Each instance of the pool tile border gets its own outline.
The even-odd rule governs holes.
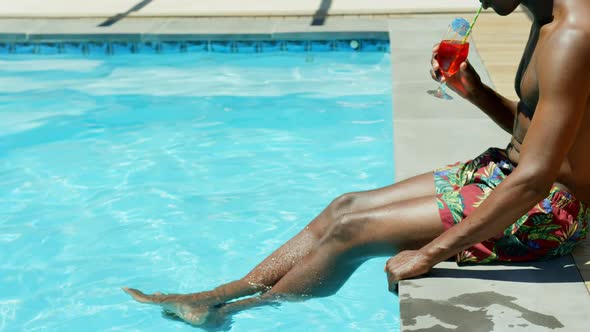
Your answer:
[[[42,55],[63,54],[83,54],[87,55],[100,54],[114,55],[125,54],[158,54],[202,52],[217,53],[257,53],[280,52],[389,52],[389,41],[374,39],[363,39],[327,40],[323,39],[317,40],[310,40],[200,40],[186,41],[182,40],[168,41],[146,41],[140,42],[132,41],[102,41],[98,40],[80,41],[28,41],[0,42],[0,54],[38,54]]]
[[[110,26],[103,26],[104,19],[95,18],[91,19],[40,20],[32,19],[21,21],[14,19],[0,20],[0,53],[50,54],[71,53],[93,54],[91,53],[108,54],[195,52],[250,53],[284,51],[313,52],[344,51],[389,52],[389,36],[387,20],[364,20],[345,18],[332,18],[320,26],[312,26],[309,18],[264,19],[248,18],[222,18],[218,19],[198,18],[160,18],[152,20],[127,18]]]
[[[161,18],[153,20],[128,18],[114,25],[103,27],[104,19],[89,19],[40,20],[30,19],[20,23],[17,19],[0,20],[0,53],[26,53],[31,54],[80,53],[87,54],[96,52],[109,54],[190,52],[199,51],[229,53],[250,53],[276,51],[325,52],[330,51],[370,51],[389,52],[389,35],[387,20],[365,20],[345,18],[332,18],[321,26],[312,26],[309,18],[264,19],[246,18],[222,18],[218,19],[196,18]],[[121,46],[121,43],[132,43],[135,45]],[[97,47],[101,43],[107,46]]]

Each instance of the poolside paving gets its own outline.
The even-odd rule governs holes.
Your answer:
[[[571,256],[567,256],[560,259],[532,264],[516,264],[491,266],[466,266],[458,269],[455,263],[446,262],[438,265],[427,278],[405,281],[400,291],[402,331],[463,331],[467,332],[484,331],[557,331],[577,332],[588,331],[589,326],[587,318],[590,313],[590,298],[586,295],[578,273]]]
[[[332,15],[387,14],[396,13],[437,12],[457,12],[461,11],[472,12],[477,8],[478,4],[475,0],[456,0],[450,1],[428,0],[392,0],[388,1],[376,0],[364,0],[360,6],[357,0],[309,0],[287,1],[265,0],[113,0],[88,1],[69,0],[0,0],[0,17],[108,17],[123,13],[127,16],[140,17],[158,17],[167,16],[182,17],[241,16],[295,16],[299,15],[312,16],[328,9]]]
[[[431,45],[441,37],[441,27],[445,27],[453,16],[443,15],[418,16],[391,18],[379,15],[370,20],[347,17],[330,17],[322,27],[310,27],[310,17],[270,19],[241,19],[234,25],[222,20],[212,21],[207,18],[160,18],[154,21],[138,18],[125,18],[108,27],[98,27],[105,17],[87,18],[83,20],[0,20],[0,37],[16,40],[39,40],[64,36],[95,37],[100,35],[119,36],[127,34],[141,39],[148,37],[181,34],[199,35],[211,30],[218,35],[243,32],[271,37],[285,34],[317,32],[327,34],[337,32],[390,33],[392,63],[396,178],[400,179],[431,170],[447,163],[470,158],[491,146],[505,146],[509,137],[494,125],[487,117],[463,100],[442,101],[427,95],[424,91],[437,87],[427,73]],[[445,262],[437,265],[428,277],[406,281],[400,283],[400,296],[402,316],[402,331],[546,331],[588,331],[587,317],[590,313],[590,299],[571,256],[555,261],[534,264],[458,267],[455,263]],[[504,66],[502,76],[490,76],[479,50],[487,51],[476,33],[470,59],[486,83],[509,90],[507,80],[513,68]],[[112,13],[127,11],[139,1],[101,1],[109,5],[118,2],[126,4]],[[590,260],[585,261],[578,263],[583,274],[590,274]],[[503,55],[504,59],[514,61],[514,55]],[[0,0],[0,9],[5,5],[8,1]],[[587,246],[581,250],[590,252]]]

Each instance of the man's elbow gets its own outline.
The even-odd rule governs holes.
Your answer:
[[[533,201],[540,201],[548,196],[555,180],[555,175],[550,170],[542,169],[538,169],[536,170],[529,170],[521,172],[516,172],[513,174],[515,183],[521,188],[523,195]]]

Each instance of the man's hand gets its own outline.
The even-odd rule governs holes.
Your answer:
[[[428,257],[418,250],[406,250],[408,251],[403,251],[388,260],[385,267],[385,271],[388,279],[389,291],[393,292],[397,292],[397,286],[399,281],[401,280],[419,276],[428,273],[431,269],[433,265],[428,258]]]
[[[470,100],[483,91],[484,87],[480,77],[468,61],[462,63],[458,72],[449,78],[443,77],[441,70],[440,65],[436,58],[440,44],[434,45],[431,61],[432,68],[430,72],[433,79],[438,82],[446,82],[449,87],[459,95],[464,98]]]

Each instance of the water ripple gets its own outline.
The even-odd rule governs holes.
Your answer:
[[[299,232],[337,196],[345,192],[370,189],[390,184],[393,171],[390,59],[382,54],[314,55],[313,59],[291,54],[250,56],[190,55],[119,57],[69,58],[34,61],[14,55],[0,59],[0,65],[9,69],[0,73],[0,284],[0,330],[125,330],[162,331],[172,329],[194,331],[190,326],[162,319],[158,309],[133,303],[119,288],[130,285],[149,291],[188,292],[208,289],[243,276],[280,245]],[[316,331],[367,330],[395,330],[397,303],[386,290],[382,261],[365,263],[335,296],[272,308],[260,308],[238,314],[233,331],[301,331],[313,324]]]

